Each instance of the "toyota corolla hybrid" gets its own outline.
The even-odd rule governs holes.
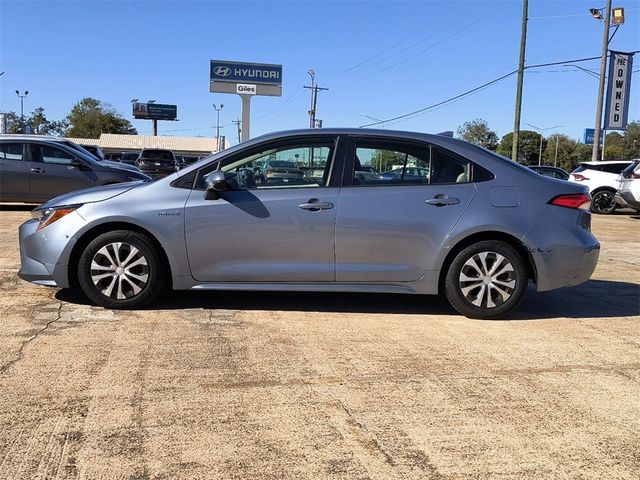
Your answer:
[[[445,294],[452,306],[463,315],[478,318],[506,317],[520,302],[531,279],[539,292],[578,284],[589,279],[596,265],[600,247],[590,230],[590,198],[586,187],[540,175],[505,158],[460,140],[428,134],[356,129],[319,129],[276,133],[258,138],[221,152],[152,183],[131,183],[89,189],[57,197],[34,210],[34,218],[20,226],[21,278],[40,285],[79,288],[96,304],[109,308],[139,308],[155,300],[165,288],[199,290],[387,292],[413,294]],[[312,165],[321,172],[276,183],[255,181],[255,166],[267,162],[294,162],[300,168]],[[388,179],[355,174],[370,166],[421,170],[424,178],[401,174]]]

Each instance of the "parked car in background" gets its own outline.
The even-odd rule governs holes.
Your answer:
[[[122,155],[121,159],[119,161],[124,164],[135,166],[136,165],[136,161],[140,155],[140,152],[124,152]]]
[[[527,167],[536,172],[548,177],[555,178],[563,180],[568,180],[570,175],[569,173],[562,169],[557,167],[548,166],[540,165],[530,165]]]
[[[260,163],[255,168],[254,173],[257,183],[266,184],[302,183],[304,179],[304,171],[297,167],[295,162],[282,160],[268,159]]]
[[[620,173],[632,163],[631,161],[590,161],[588,162],[582,162],[579,167],[570,173],[569,181],[587,186],[592,196],[592,212],[600,214],[610,214],[614,212],[617,207],[628,207],[629,205],[616,195],[618,189]]]
[[[621,198],[621,200],[633,208],[640,211],[640,159],[637,159],[621,173],[619,186],[618,187],[618,194]]]
[[[105,161],[101,162],[87,152],[71,147],[67,142],[50,140],[46,137],[32,137],[4,135],[0,137],[0,202],[15,202],[40,203],[68,192],[98,185],[104,185],[150,179],[142,173],[112,166]]]
[[[458,312],[475,318],[495,318],[509,314],[519,305],[531,279],[541,292],[586,282],[597,264],[600,246],[590,231],[590,198],[586,186],[544,177],[512,161],[464,141],[436,135],[361,129],[313,129],[276,133],[244,142],[154,182],[109,186],[63,195],[35,209],[34,218],[20,226],[21,278],[37,284],[66,288],[78,285],[91,301],[108,308],[139,308],[158,298],[167,286],[177,290],[233,290],[256,291],[324,291],[423,294],[443,293]],[[406,176],[397,182],[356,183],[359,158],[411,158],[427,173],[418,179]],[[324,174],[295,182],[255,183],[253,165],[289,169],[272,164],[275,158],[301,157],[312,150]]]
[[[380,174],[380,178],[384,180],[399,181],[403,179],[409,179],[413,181],[424,182],[426,183],[428,180],[428,169],[421,167],[412,166],[408,166],[403,168],[397,168]]]
[[[96,157],[101,160],[106,160],[104,153],[100,147],[96,145],[82,145],[83,148],[91,153]]]
[[[154,178],[159,178],[175,172],[179,170],[179,166],[173,153],[171,150],[163,149],[143,149],[140,153],[135,163],[136,166],[144,173]]]

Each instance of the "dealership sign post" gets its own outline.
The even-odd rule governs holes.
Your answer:
[[[608,72],[608,79],[605,114],[604,130],[625,130],[627,127],[630,96],[631,77],[633,58],[633,54],[620,52],[610,51],[610,56]]]
[[[242,125],[241,138],[243,142],[248,140],[250,135],[250,101],[253,96],[282,96],[282,65],[235,62],[237,61],[210,60],[210,93],[228,93],[240,95],[242,102]]]

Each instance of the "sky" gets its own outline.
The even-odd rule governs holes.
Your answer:
[[[50,120],[62,119],[76,102],[87,95],[107,103],[132,122],[140,134],[151,134],[151,121],[133,120],[131,102],[134,98],[178,105],[178,122],[159,122],[159,135],[215,136],[216,114],[212,104],[225,105],[220,114],[221,133],[236,144],[238,132],[232,122],[242,115],[239,95],[209,93],[209,60],[218,59],[283,65],[283,97],[253,97],[251,106],[251,137],[282,129],[307,128],[310,98],[308,69],[314,69],[319,87],[329,88],[318,95],[317,117],[325,127],[356,127],[419,110],[472,89],[515,70],[518,64],[522,9],[522,0],[492,1],[206,1],[20,1],[0,0],[0,73],[0,112],[20,111],[20,102],[14,90],[27,90],[25,113],[42,106]],[[584,129],[594,125],[598,80],[575,67],[559,65],[526,70],[522,111],[523,130],[530,125],[582,139]],[[526,60],[529,65],[601,56],[604,25],[589,14],[589,9],[607,2],[530,0]],[[513,130],[516,75],[512,75],[473,94],[400,121],[383,123],[384,128],[428,132],[455,130],[466,121],[481,117],[501,136]],[[640,51],[640,0],[620,0],[613,3],[626,9],[626,21],[611,41],[610,50]],[[638,54],[632,78],[630,120],[640,120],[640,58]],[[574,64],[599,73],[600,59]]]

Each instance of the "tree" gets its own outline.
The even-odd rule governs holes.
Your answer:
[[[49,121],[46,117],[43,107],[38,107],[32,112],[24,117],[24,126],[21,116],[12,111],[6,114],[8,126],[8,133],[14,134],[25,133],[31,133],[43,135],[54,135],[58,136],[62,135],[67,126],[65,121]]]
[[[496,132],[491,130],[485,120],[477,118],[471,121],[467,121],[461,126],[457,130],[458,137],[469,142],[494,151],[498,145],[498,137]]]
[[[376,168],[380,172],[385,172],[390,170],[396,165],[404,165],[405,159],[405,155],[399,152],[395,152],[390,150],[384,150],[380,149],[375,151],[375,152],[372,156],[370,164]]]
[[[138,133],[129,121],[124,118],[110,105],[89,97],[85,97],[73,106],[66,118],[69,125],[65,132],[65,136],[71,137],[88,138],[97,138],[103,133],[129,134],[134,135]]]
[[[537,164],[538,160],[541,136],[538,132],[526,130],[521,130],[519,133],[519,149],[518,162],[529,165],[530,164]],[[512,131],[502,137],[498,146],[496,152],[506,157],[511,158],[513,135]],[[543,150],[547,142],[543,140]]]
[[[556,133],[551,135],[547,140],[547,145],[543,153],[542,163],[546,165],[555,165],[568,171],[572,171],[577,166],[572,159],[574,152],[579,144],[576,140],[572,139],[566,135]]]

